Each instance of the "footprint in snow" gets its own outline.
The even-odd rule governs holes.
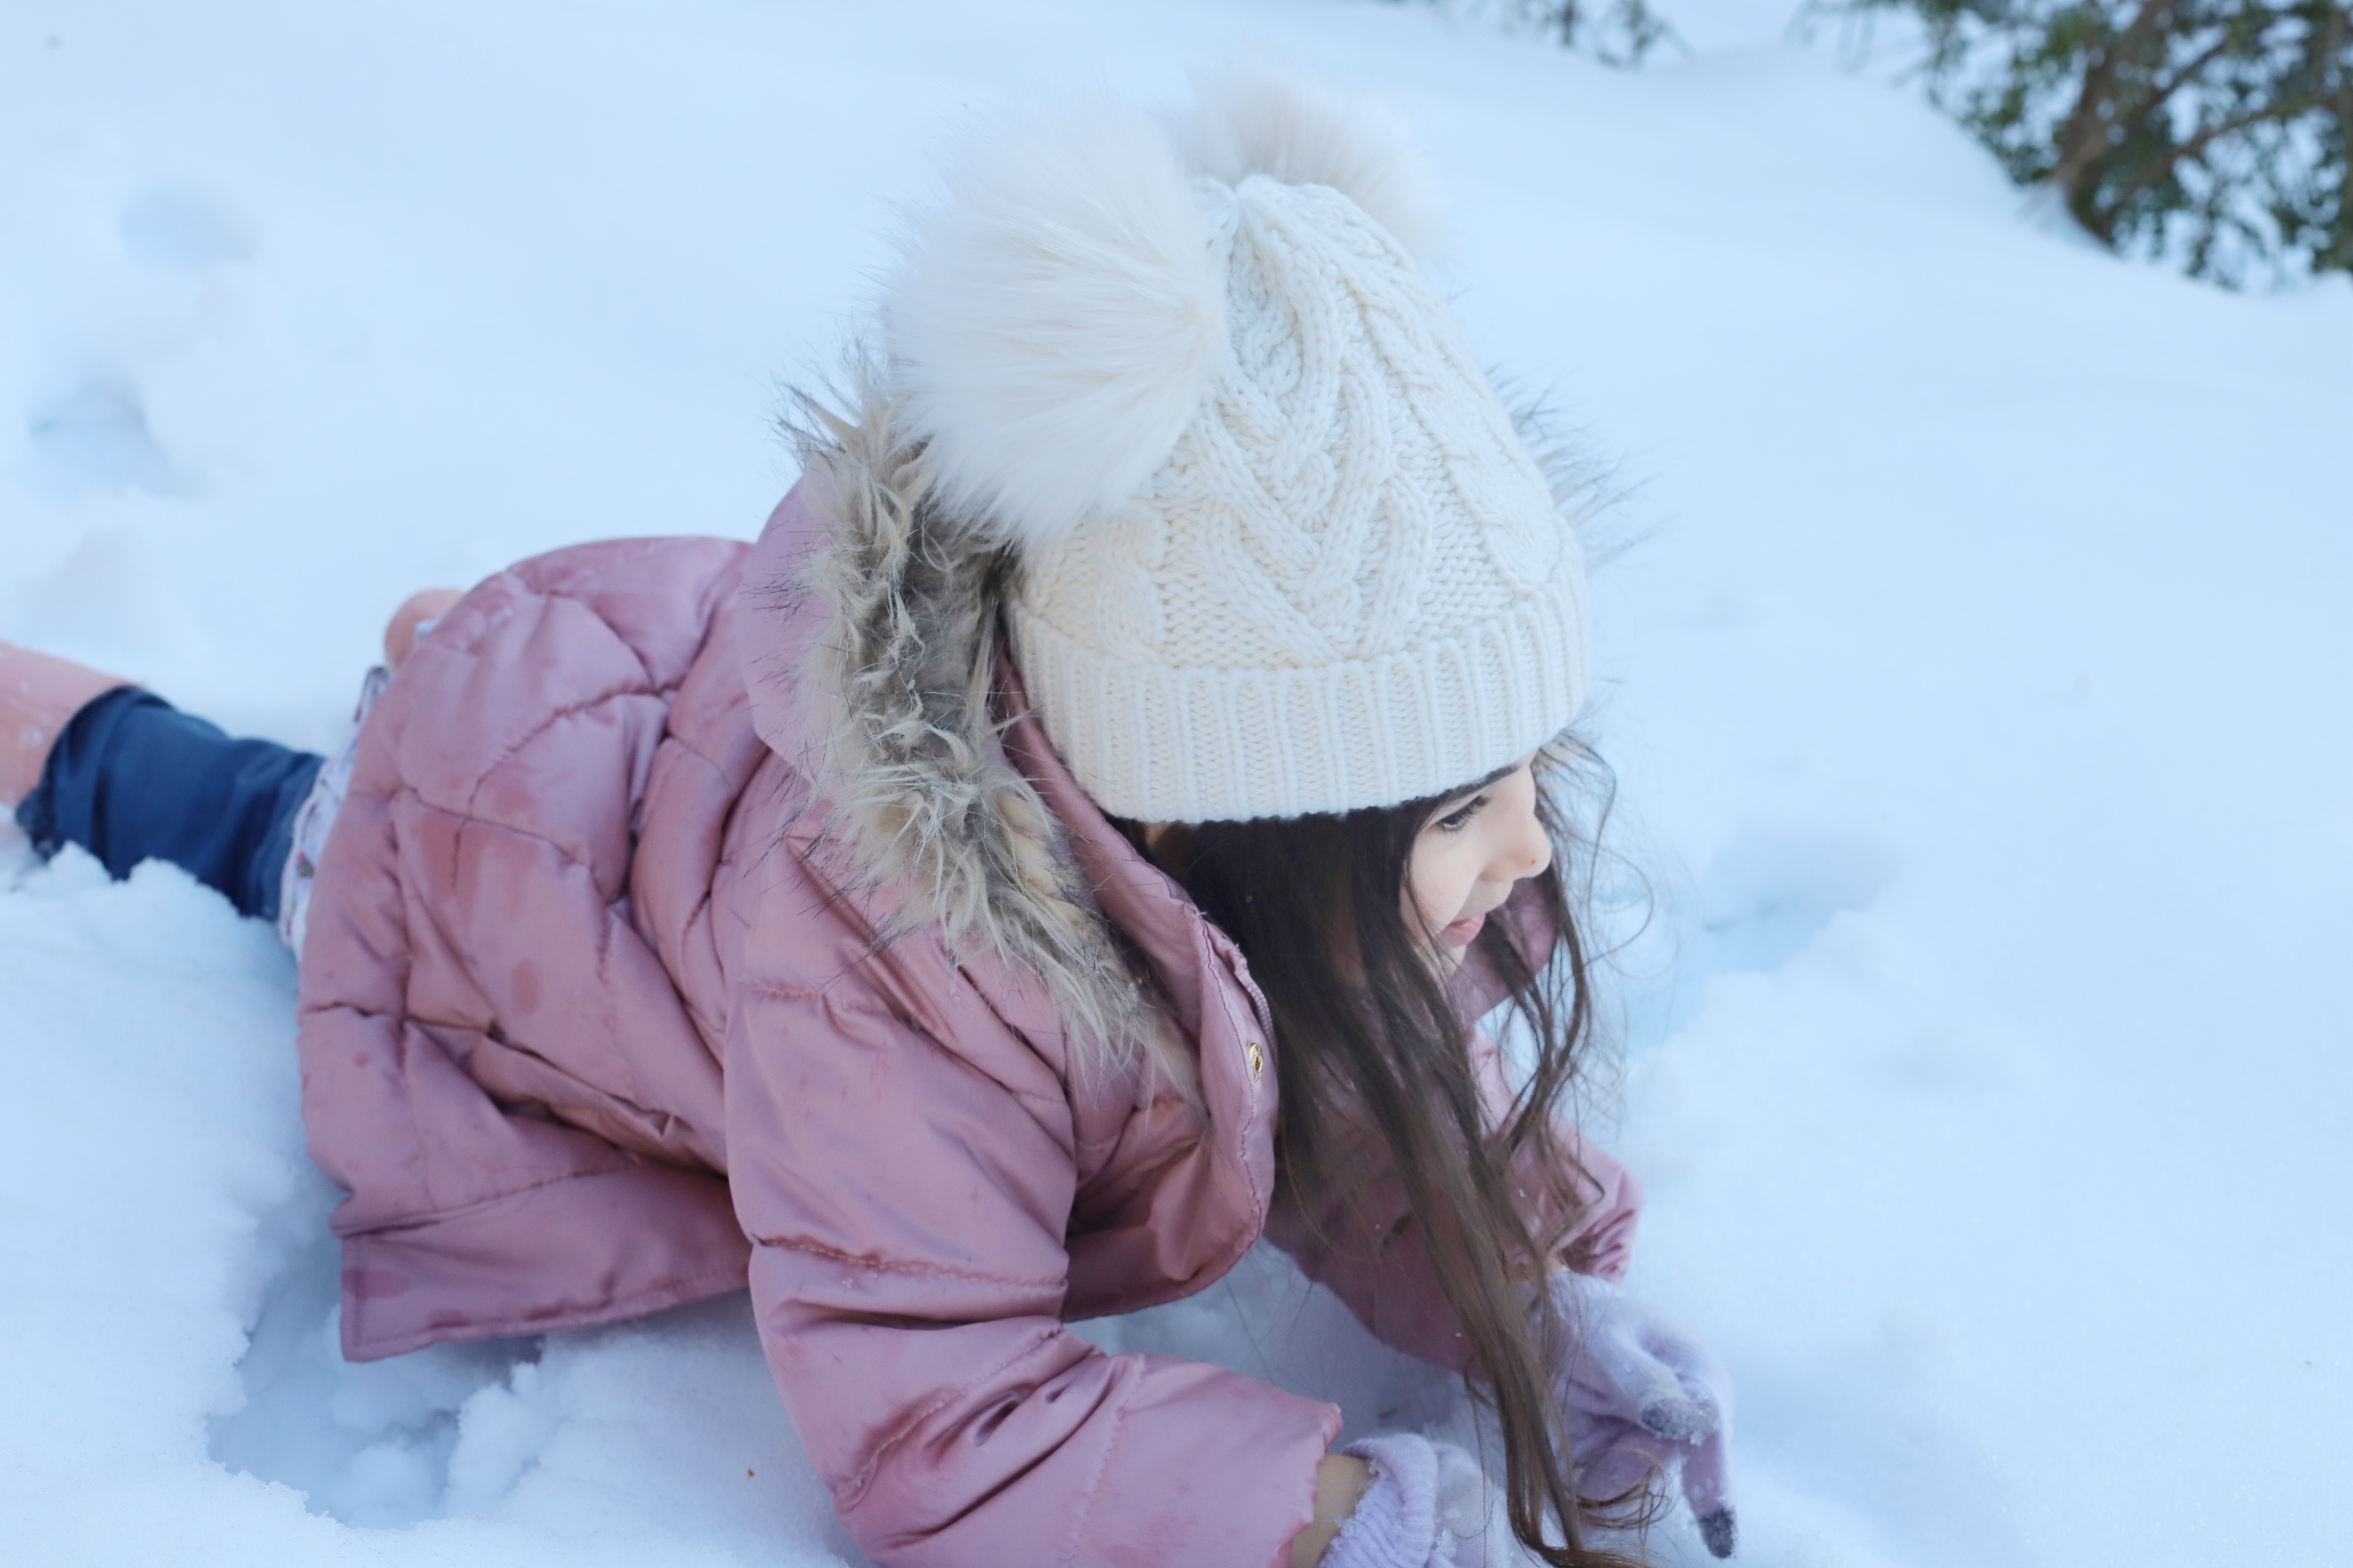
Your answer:
[[[92,377],[33,405],[26,419],[33,485],[41,492],[58,499],[134,489],[167,495],[177,488],[172,466],[152,435],[136,389],[112,379]]]
[[[1673,925],[1679,950],[1663,980],[1635,995],[1629,1008],[1629,1043],[1638,1048],[1664,1041],[1679,1031],[1696,1011],[1708,977],[1716,973],[1778,971],[1796,957],[1839,912],[1865,910],[1894,879],[1897,858],[1889,847],[1861,834],[1831,830],[1792,830],[1753,826],[1741,832],[1716,855],[1698,879],[1689,904]]]

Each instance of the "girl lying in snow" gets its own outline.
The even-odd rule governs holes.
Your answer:
[[[342,1346],[349,1358],[609,1321],[747,1286],[784,1402],[847,1527],[879,1564],[1395,1568],[1495,1563],[1626,1563],[1583,1537],[1676,1468],[1708,1547],[1732,1552],[1727,1381],[1689,1336],[1619,1291],[1640,1200],[1634,1181],[1556,1117],[1592,1016],[1563,862],[1579,847],[1549,793],[1588,681],[1582,557],[1553,493],[1409,247],[1428,240],[1426,174],[1386,110],[1259,70],[1207,81],[1182,127],[1113,105],[1014,120],[974,139],[908,233],[870,359],[837,405],[802,402],[802,478],[753,546],[701,538],[594,543],[523,562],[463,595],[412,602],[386,641],[396,668],[337,764],[221,733],[105,675],[0,649],[8,792],[37,843],[80,842],[119,873],[151,855],[183,864],[298,944],[303,1107],[314,1157],[344,1187]],[[1063,1326],[1201,1290],[1264,1232],[1389,1343],[1472,1375],[1501,1433],[1498,1485],[1465,1452],[1400,1434],[1332,1450],[1338,1412],[1210,1365],[1101,1352]],[[1534,1059],[1515,1087],[1474,1020],[1513,1007]]]

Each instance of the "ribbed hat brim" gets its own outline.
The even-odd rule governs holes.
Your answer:
[[[1344,812],[1431,796],[1476,780],[1550,741],[1574,721],[1589,687],[1583,573],[1574,552],[1565,552],[1550,582],[1500,616],[1407,652],[1309,668],[1218,668],[1137,665],[1094,653],[1015,604],[1009,614],[1018,662],[1049,733],[1086,793],[1110,815],[1145,822],[1229,821]]]

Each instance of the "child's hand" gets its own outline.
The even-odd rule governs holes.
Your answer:
[[[1318,1568],[1497,1568],[1525,1563],[1494,1489],[1487,1481],[1475,1458],[1462,1449],[1410,1434],[1374,1438],[1353,1444],[1344,1452],[1372,1466],[1372,1478],[1338,1535],[1322,1555]]]
[[[1359,1503],[1372,1479],[1365,1459],[1337,1453],[1324,1456],[1319,1470],[1313,1521],[1293,1540],[1289,1558],[1290,1568],[1316,1568],[1340,1528]]]
[[[1556,1388],[1567,1412],[1579,1489],[1587,1498],[1600,1501],[1640,1487],[1651,1471],[1666,1472],[1680,1459],[1683,1490],[1711,1553],[1720,1558],[1733,1554],[1737,1527],[1727,1462],[1734,1400],[1729,1379],[1721,1364],[1686,1331],[1662,1312],[1626,1295],[1608,1280],[1563,1269],[1550,1277],[1551,1301],[1568,1325],[1573,1348],[1556,1374]]]

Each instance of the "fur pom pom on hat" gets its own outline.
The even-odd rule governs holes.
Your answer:
[[[1160,126],[1134,107],[1102,100],[1062,113],[1035,111],[1007,119],[944,171],[950,199],[912,218],[902,265],[885,305],[886,331],[909,421],[928,438],[934,478],[946,505],[987,513],[1021,544],[1044,547],[1135,491],[1166,457],[1215,382],[1229,353],[1225,294],[1192,186]]]
[[[945,199],[913,217],[883,309],[893,394],[939,504],[1016,548],[1020,572],[1006,612],[1017,658],[1047,729],[1084,788],[1110,814],[1146,821],[1240,820],[1388,805],[1451,789],[1537,748],[1574,719],[1588,679],[1582,553],[1546,483],[1416,256],[1437,242],[1435,184],[1401,118],[1385,104],[1255,65],[1195,79],[1196,109],[1171,125],[1114,102],[1013,116],[975,138],[944,170]]]

